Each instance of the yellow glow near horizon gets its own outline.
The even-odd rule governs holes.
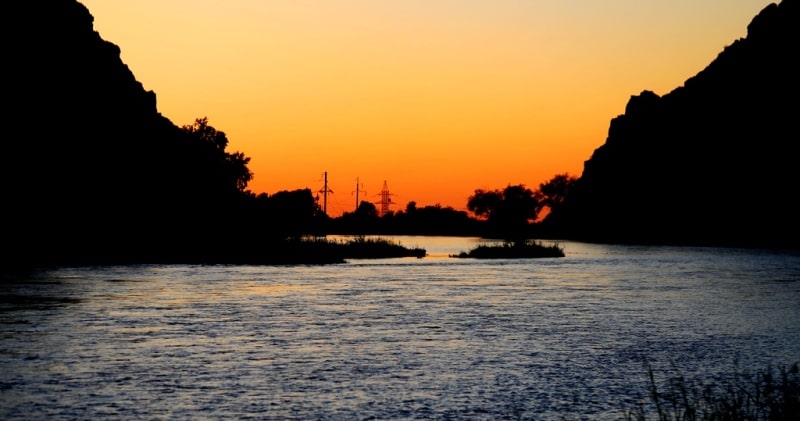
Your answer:
[[[468,196],[476,189],[500,189],[511,183],[535,188],[559,173],[581,174],[584,161],[605,141],[610,120],[623,112],[629,97],[649,89],[663,96],[710,63],[724,47],[745,36],[748,22],[770,2],[757,0],[678,0],[667,2],[648,0],[588,0],[581,2],[510,0],[414,0],[392,1],[360,0],[81,0],[95,18],[94,24],[101,37],[121,47],[121,57],[144,87],[157,93],[159,111],[180,127],[206,115],[211,125],[229,135],[228,151],[240,151],[250,158],[254,178],[248,187],[256,193],[307,188],[322,190],[323,173],[328,172],[328,213],[334,216],[355,209],[356,181],[366,190],[359,199],[379,203],[379,192],[386,179],[397,211],[413,200],[419,207],[438,204],[464,210]]]

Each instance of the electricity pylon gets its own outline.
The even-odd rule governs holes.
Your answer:
[[[323,212],[327,217],[327,194],[329,193],[333,194],[333,191],[328,188],[328,183],[327,172],[324,172],[324,184],[323,189],[318,192],[323,194]]]
[[[383,188],[380,193],[381,198],[381,202],[380,215],[378,216],[385,216],[389,211],[389,206],[393,203],[390,196],[393,195],[388,191],[388,186],[386,180],[384,180]]]

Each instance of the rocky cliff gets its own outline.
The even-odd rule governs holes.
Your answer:
[[[568,211],[559,217],[558,224],[562,234],[573,239],[608,242],[783,247],[798,247],[799,224],[797,143],[800,139],[798,116],[800,29],[800,1],[784,0],[762,10],[748,25],[747,36],[730,44],[704,69],[674,90],[662,96],[646,91],[631,97],[623,114],[611,120],[606,142],[594,151],[568,201]]]
[[[200,183],[214,168],[198,158],[198,147],[190,142],[178,127],[158,112],[155,94],[144,89],[120,58],[120,48],[102,38],[93,28],[93,18],[88,9],[75,0],[19,0],[3,4],[3,28],[5,121],[2,160],[3,232],[8,252],[4,257],[6,262],[57,263],[61,261],[101,261],[129,256],[156,256],[208,236],[208,227],[226,217],[220,211],[217,192],[206,183]]]

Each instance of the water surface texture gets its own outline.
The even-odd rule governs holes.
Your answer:
[[[800,360],[800,256],[794,253],[704,248],[610,246],[563,242],[566,258],[487,261],[446,257],[476,245],[476,239],[395,237],[408,247],[425,247],[431,256],[421,259],[353,260],[345,264],[325,266],[125,266],[106,268],[63,268],[0,286],[0,420],[41,419],[399,419],[619,419],[647,385],[646,361],[658,368],[678,368],[689,378],[710,378],[738,366],[750,370],[783,366]]]

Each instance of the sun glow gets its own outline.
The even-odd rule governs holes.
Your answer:
[[[770,1],[743,0],[606,2],[590,1],[581,4],[511,0],[492,2],[436,0],[430,1],[379,2],[360,0],[193,1],[177,0],[84,0],[101,37],[120,46],[122,58],[145,88],[157,94],[159,111],[179,126],[204,116],[230,139],[229,150],[244,152],[255,175],[249,187],[256,193],[304,188],[323,189],[323,172],[329,175],[329,215],[355,209],[355,184],[363,182],[363,200],[376,202],[384,180],[393,193],[394,209],[401,209],[411,200],[422,206],[438,204],[464,210],[467,198],[476,188],[493,189],[516,183],[534,188],[559,173],[581,174],[584,162],[605,140],[610,119],[622,113],[629,97],[647,89],[664,95],[706,66],[725,46],[745,35],[748,22]]]

